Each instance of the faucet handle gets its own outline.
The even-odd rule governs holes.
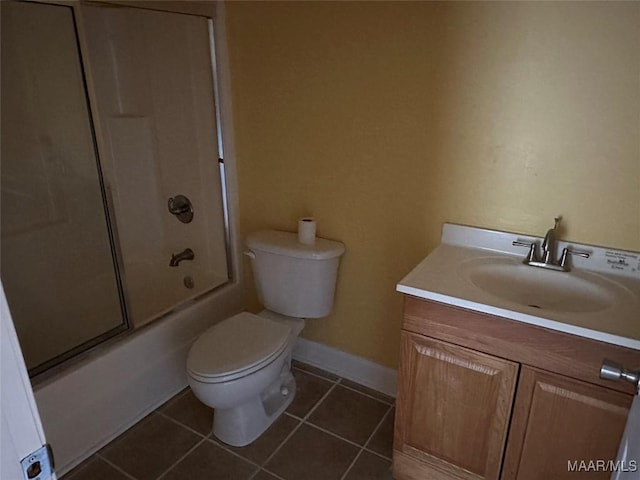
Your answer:
[[[525,241],[520,240],[516,240],[512,242],[513,247],[514,246],[528,247],[530,249],[525,262],[533,262],[537,261],[537,249],[538,245],[537,242]]]
[[[559,264],[562,268],[566,270],[569,268],[566,264],[568,256],[571,255],[579,256],[585,258],[590,258],[592,252],[584,250],[572,249],[571,247],[567,247],[563,249],[561,259]]]
[[[528,247],[528,248],[532,246],[533,245],[537,245],[536,242],[526,241],[518,240],[516,240],[512,242],[512,246],[517,246]]]
[[[558,215],[558,216],[554,218],[554,229],[557,229],[562,219],[562,215]]]

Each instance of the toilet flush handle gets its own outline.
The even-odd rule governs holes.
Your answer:
[[[255,253],[249,250],[250,251],[244,251],[244,255],[245,255],[252,259],[255,259],[256,256]]]

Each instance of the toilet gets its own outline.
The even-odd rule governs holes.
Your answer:
[[[204,404],[215,409],[213,432],[220,441],[233,446],[245,446],[257,439],[289,405],[295,396],[296,384],[291,371],[291,355],[294,344],[304,325],[305,319],[325,317],[330,313],[333,305],[339,260],[345,249],[343,243],[319,238],[311,245],[299,244],[297,234],[272,230],[264,230],[248,235],[246,243],[259,299],[266,309],[258,314],[243,312],[221,321],[204,332],[191,347],[187,361],[188,382],[195,396]]]

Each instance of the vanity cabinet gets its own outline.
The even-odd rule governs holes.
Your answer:
[[[571,472],[569,463],[615,458],[633,396],[633,387],[620,382],[609,382],[599,378],[599,368],[604,357],[629,366],[640,364],[640,352],[622,347],[417,298],[406,295],[401,347],[393,458],[393,471],[395,480],[485,480],[497,479],[512,480],[546,480],[583,478],[608,479],[611,472]]]

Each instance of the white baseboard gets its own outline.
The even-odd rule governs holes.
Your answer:
[[[395,398],[397,387],[397,371],[391,368],[383,366],[369,360],[334,348],[323,344],[299,337],[293,351],[293,359],[317,367]]]

